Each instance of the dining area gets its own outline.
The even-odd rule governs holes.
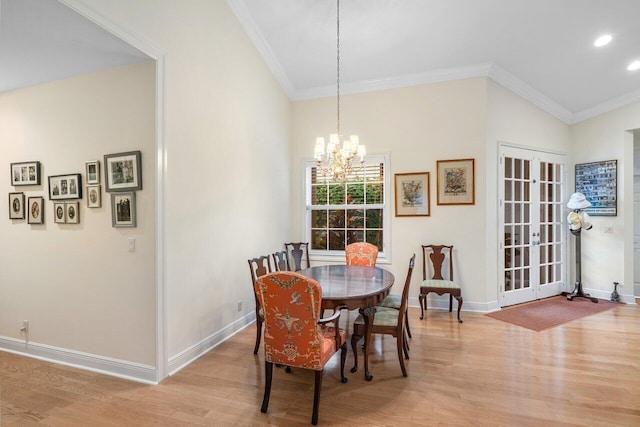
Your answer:
[[[265,375],[264,392],[261,411],[266,414],[269,405],[274,365],[293,375],[300,368],[315,371],[315,382],[311,423],[317,425],[324,368],[336,353],[340,352],[340,383],[348,383],[344,368],[349,346],[352,351],[354,363],[350,370],[353,375],[359,372],[360,352],[363,360],[363,378],[368,382],[374,380],[369,361],[373,334],[387,334],[395,337],[397,354],[402,376],[408,377],[404,359],[409,359],[408,294],[415,261],[415,253],[410,259],[401,294],[389,293],[396,280],[393,273],[376,265],[378,247],[365,241],[346,245],[344,264],[311,265],[308,242],[284,243],[284,250],[249,259],[251,282],[255,290],[256,316],[256,334],[254,356],[264,352]]]

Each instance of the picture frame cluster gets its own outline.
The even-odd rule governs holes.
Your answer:
[[[142,189],[141,151],[130,151],[104,155],[104,179],[105,191],[111,194],[111,205],[112,227],[137,227],[136,191]],[[83,173],[68,173],[47,176],[48,198],[52,203],[54,224],[80,224],[80,201],[83,197]],[[27,220],[27,224],[45,224],[45,197],[38,195],[27,195],[23,192],[8,193],[9,220]],[[85,180],[86,208],[93,209],[102,208],[102,198],[101,167],[100,160],[85,161]],[[10,173],[11,185],[15,187],[30,186],[40,186],[42,182],[42,164],[38,161],[10,162]]]

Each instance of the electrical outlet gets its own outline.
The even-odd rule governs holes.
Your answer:
[[[237,303],[237,311],[240,312],[242,311],[242,300],[239,300]]]

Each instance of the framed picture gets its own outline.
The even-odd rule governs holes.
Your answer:
[[[40,162],[36,161],[27,162],[11,163],[11,186],[37,185],[41,185]]]
[[[48,176],[49,186],[49,200],[55,200],[80,199],[82,198],[82,183],[81,174],[68,174],[66,175]]]
[[[395,174],[395,210],[396,216],[430,216],[430,176],[429,172],[421,172],[417,173],[403,173]]]
[[[66,222],[65,203],[63,202],[54,202],[53,205],[54,219],[54,223],[64,224]]]
[[[9,193],[9,219],[25,219],[25,209],[24,204],[25,198],[24,193],[20,192],[16,193]]]
[[[475,203],[474,176],[474,159],[457,159],[455,160],[441,160],[437,161],[437,205],[472,205]]]
[[[135,192],[120,192],[111,194],[112,225],[114,227],[136,227],[136,203]]]
[[[104,156],[105,174],[105,190],[108,192],[142,190],[141,151],[133,151],[122,153],[112,154]]]
[[[91,161],[86,161],[86,184],[100,184],[100,164],[98,160]]]
[[[70,224],[77,224],[80,222],[79,213],[79,202],[65,202],[64,206],[65,208],[65,223]]]
[[[587,200],[591,203],[591,207],[582,210],[593,216],[617,216],[617,160],[609,160],[607,161],[602,161],[575,165],[575,174],[576,192],[580,192],[584,194]]]
[[[37,197],[28,197],[27,209],[27,213],[28,217],[27,222],[30,224],[44,224],[44,198],[39,196]]]
[[[87,208],[101,208],[101,185],[87,185]]]

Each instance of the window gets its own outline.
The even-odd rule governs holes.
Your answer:
[[[306,231],[312,255],[324,255],[344,257],[344,250],[346,245],[356,242],[366,241],[377,246],[380,251],[379,257],[383,259],[388,258],[385,248],[388,240],[389,220],[387,209],[388,173],[387,156],[367,156],[364,166],[354,165],[354,172],[348,176],[345,183],[327,180],[317,170],[315,162],[310,160],[306,164]]]

